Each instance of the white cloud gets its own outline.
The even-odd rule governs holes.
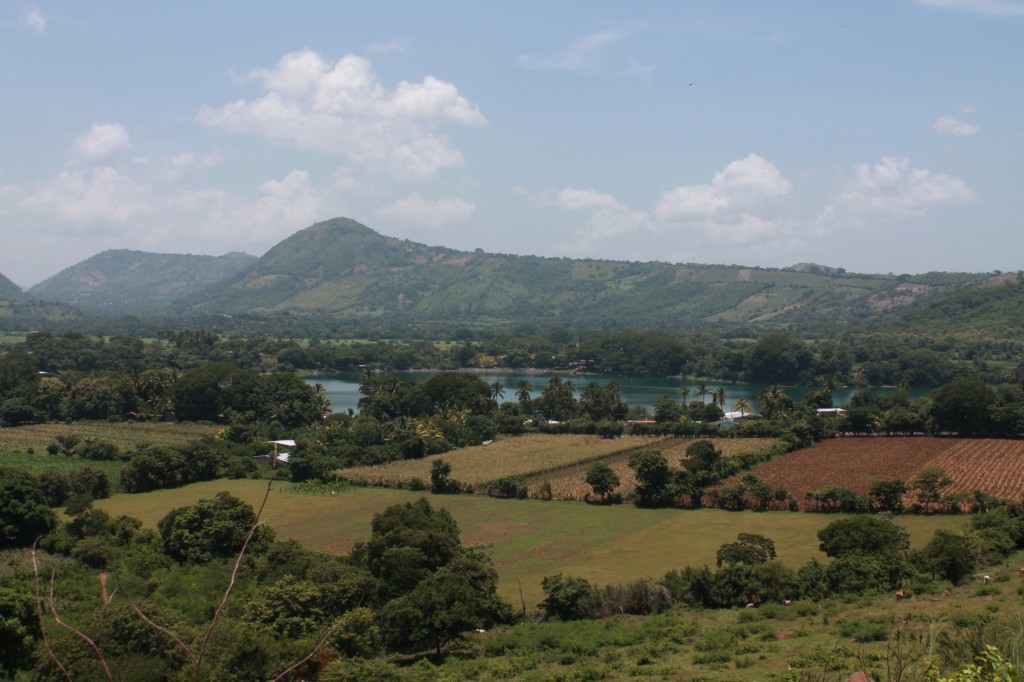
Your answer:
[[[950,115],[945,115],[937,119],[933,125],[933,129],[939,134],[951,136],[975,136],[979,130],[978,126],[960,120]]]
[[[45,34],[47,26],[47,19],[36,7],[29,7],[25,12],[23,17],[25,24],[38,34]]]
[[[152,211],[153,190],[150,186],[141,184],[108,166],[100,166],[88,171],[64,171],[44,186],[25,197],[21,203],[26,208],[50,212],[62,220],[71,223],[72,227],[91,225],[106,222],[124,222]]]
[[[110,124],[94,124],[90,130],[75,139],[73,147],[75,152],[82,156],[92,159],[101,159],[108,156],[119,149],[131,146],[131,138],[124,126],[118,123]]]
[[[1024,16],[1024,3],[1020,0],[916,0],[920,4],[944,9],[957,10],[995,16]]]
[[[908,158],[883,157],[878,164],[860,164],[854,167],[843,188],[833,197],[813,226],[817,233],[830,232],[845,226],[858,227],[878,226],[916,218],[936,206],[972,203],[978,200],[976,193],[962,180],[947,174],[932,174],[929,170],[912,168]]]
[[[779,171],[774,164],[755,154],[751,154],[744,159],[732,162],[724,169],[715,174],[710,184],[683,186],[665,192],[655,204],[654,215],[662,220],[672,222],[684,222],[708,220],[735,223],[741,220],[743,215],[771,209],[777,201],[790,192],[791,184]]]
[[[630,36],[630,32],[619,30],[607,30],[592,34],[572,42],[562,49],[549,53],[524,54],[519,57],[520,66],[535,70],[561,70],[577,73],[597,72],[607,70],[605,53],[614,46]],[[654,65],[638,63],[635,59],[630,59],[623,67],[610,69],[619,73],[642,79],[648,79],[655,69]]]
[[[219,108],[203,107],[197,116],[199,123],[237,133],[257,133],[275,142],[292,144],[297,147],[346,157],[352,161],[402,176],[428,176],[442,169],[463,164],[463,156],[438,129],[444,124],[483,125],[487,121],[479,109],[460,94],[454,85],[428,75],[421,83],[402,82],[390,93],[379,82],[367,59],[348,54],[332,65],[314,52],[306,50],[285,55],[273,69],[254,71],[251,77],[260,81],[267,94],[257,99],[236,101]]]
[[[594,189],[562,189],[555,197],[553,203],[559,208],[566,210],[581,210],[610,209],[619,210],[623,208],[615,198],[610,195],[599,192]]]
[[[790,192],[791,184],[772,163],[754,153],[745,158],[733,162],[715,174],[709,184],[684,186],[663,192],[650,211],[631,209],[611,195],[592,189],[564,189],[557,192],[547,191],[535,195],[517,187],[516,193],[527,195],[536,205],[555,207],[564,211],[587,212],[586,222],[576,228],[576,243],[572,246],[593,251],[593,241],[646,233],[654,234],[681,233],[696,241],[733,244],[758,240],[776,240],[785,238],[785,232],[792,231],[796,223],[779,215],[782,209],[781,202]]]
[[[302,170],[293,170],[281,180],[268,180],[260,185],[261,196],[253,201],[243,201],[218,193],[208,193],[194,197],[195,205],[199,210],[209,203],[213,205],[209,212],[203,232],[212,232],[212,236],[225,243],[256,243],[267,248],[274,242],[294,230],[295,226],[312,224],[317,218],[323,204],[318,193],[311,185],[309,172]]]
[[[379,209],[376,214],[386,220],[407,224],[425,226],[434,228],[449,224],[466,222],[471,218],[475,210],[475,205],[459,198],[451,199],[425,200],[415,193],[407,197],[396,201]]]

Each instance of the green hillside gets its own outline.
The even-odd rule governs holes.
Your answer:
[[[889,315],[990,275],[951,275],[944,273],[910,276],[852,274],[836,268],[805,264],[786,269],[752,268],[737,266],[629,262],[491,254],[481,251],[463,252],[383,236],[354,221],[341,218],[315,224],[283,241],[241,273],[215,288],[183,297],[178,311],[189,314],[302,312],[355,320],[375,319],[409,323],[444,322],[467,325],[524,322],[570,324],[592,327],[647,327],[690,328],[741,323],[851,322]]]
[[[241,253],[231,253],[220,257],[176,254],[158,254],[127,250],[108,250],[66,269],[29,289],[27,294],[33,298],[75,305],[85,311],[115,313],[147,313],[159,311],[184,295],[208,287],[236,274],[254,261],[255,257]]]
[[[0,301],[13,301],[23,298],[23,293],[21,288],[0,272]]]

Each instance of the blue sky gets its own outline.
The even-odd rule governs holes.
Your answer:
[[[262,253],[285,237],[321,219],[350,216],[384,234],[449,247],[535,255],[773,266],[815,262],[861,272],[1020,270],[1024,246],[1024,0],[684,1],[669,2],[481,2],[273,3],[7,2],[0,11],[0,227],[0,272],[26,287],[107,248],[128,248],[171,253]]]

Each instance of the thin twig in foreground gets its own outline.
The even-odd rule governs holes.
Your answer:
[[[114,681],[106,661],[95,642],[83,633],[75,628],[63,622],[56,611],[54,603],[54,584],[55,572],[51,572],[49,601],[50,610],[57,623],[77,636],[87,643],[92,649],[103,667],[106,677],[110,682]]]
[[[72,678],[67,670],[56,656],[51,647],[45,630],[42,611],[42,603],[38,568],[36,556],[36,546],[39,540],[43,536],[40,536],[33,542],[31,555],[35,578],[35,586],[36,608],[40,632],[47,652],[49,657],[65,676],[65,679],[71,682]]]
[[[236,581],[239,569],[246,550],[257,529],[261,524],[260,517],[268,500],[274,478],[269,478],[267,488],[262,502],[247,536],[238,554],[229,582],[222,599],[204,636],[198,653],[195,660],[194,680],[199,681],[200,668],[209,640],[223,610]]]

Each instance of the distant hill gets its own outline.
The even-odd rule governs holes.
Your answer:
[[[992,274],[860,275],[809,263],[782,269],[690,264],[647,263],[492,254],[481,251],[465,252],[386,237],[355,221],[340,218],[318,223],[287,238],[242,271],[213,288],[183,296],[176,310],[184,314],[305,313],[346,319],[470,325],[530,322],[598,327],[689,328],[738,323],[832,323],[885,317],[953,290],[986,281]]]
[[[24,295],[22,289],[0,272],[0,301],[10,301],[22,299]]]
[[[119,314],[160,312],[181,297],[216,284],[237,274],[256,260],[254,256],[237,252],[218,257],[199,255],[159,254],[128,250],[108,250],[66,269],[29,289],[27,293],[33,298],[75,305],[85,311]]]

